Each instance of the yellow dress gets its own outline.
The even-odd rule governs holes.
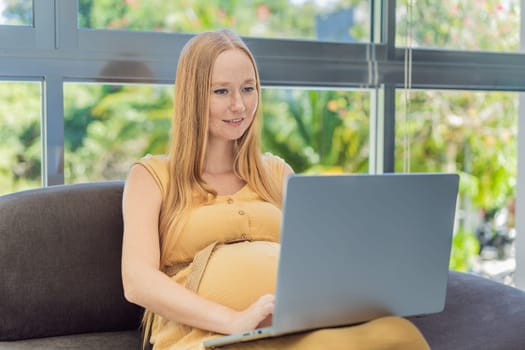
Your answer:
[[[209,200],[192,208],[189,219],[177,241],[177,247],[169,259],[174,272],[169,274],[176,281],[206,298],[238,310],[243,310],[263,294],[274,293],[276,280],[281,212],[280,208],[261,199],[248,185],[234,194],[207,198]],[[326,329],[227,346],[225,349],[357,349],[364,350],[395,349],[412,350],[429,349],[428,345],[416,327],[406,320],[398,317],[385,317],[361,325]],[[203,350],[202,340],[219,336],[215,333],[179,324],[154,315],[150,339],[154,350]],[[154,178],[165,198],[168,179],[168,159],[164,156],[147,156],[138,162],[146,168]],[[272,179],[281,186],[284,161],[275,156],[266,153],[262,158]]]

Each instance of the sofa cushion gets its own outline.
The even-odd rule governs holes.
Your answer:
[[[472,274],[450,271],[449,276],[445,309],[440,313],[419,317],[410,318],[425,336],[432,350],[448,350],[452,349],[473,350],[511,350],[525,349],[525,335],[521,332],[520,327],[525,324],[525,292],[521,290]]]
[[[122,331],[120,332],[113,332],[95,333],[74,335],[36,339],[22,340],[14,342],[4,342],[0,341],[0,350],[124,350],[141,349],[141,343],[140,335],[138,331]]]
[[[90,332],[129,330],[139,327],[141,308],[124,300],[120,266],[122,238],[122,223],[121,204],[123,181],[56,186],[20,192],[0,197],[0,280],[0,340],[12,340]]]

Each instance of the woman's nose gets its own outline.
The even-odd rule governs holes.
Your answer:
[[[241,94],[239,93],[233,93],[231,96],[231,108],[233,111],[240,112],[244,111],[245,107],[244,101]]]

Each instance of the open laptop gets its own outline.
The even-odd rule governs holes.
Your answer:
[[[457,174],[426,174],[338,175],[292,175],[287,181],[281,229],[281,246],[275,295],[275,307],[271,326],[244,333],[225,336],[204,341],[206,348],[315,329],[354,324],[389,315],[408,316],[440,312],[444,309],[459,178]]]

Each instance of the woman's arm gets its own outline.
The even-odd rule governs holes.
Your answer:
[[[125,298],[131,302],[137,304],[167,319],[194,327],[208,330],[219,333],[228,334],[254,329],[265,317],[273,311],[273,296],[269,295],[263,296],[242,313],[203,298],[185,288],[174,281],[159,269],[160,254],[158,225],[161,202],[161,193],[155,181],[148,171],[142,165],[134,165],[131,170],[125,185],[123,203],[124,232],[122,258],[122,276]]]

